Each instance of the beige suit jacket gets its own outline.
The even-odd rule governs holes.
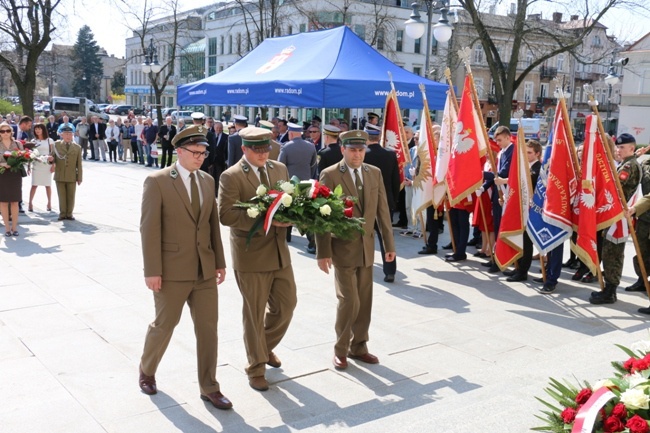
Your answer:
[[[281,145],[277,142],[273,140],[271,142],[271,150],[269,154],[269,159],[272,160],[276,161],[278,160],[281,148]]]
[[[367,164],[362,164],[362,180],[364,187],[364,202],[355,204],[352,216],[365,218],[364,235],[359,234],[352,240],[339,239],[329,234],[316,235],[317,251],[317,259],[332,258],[334,266],[349,267],[368,267],[374,264],[375,240],[374,224],[377,222],[384,244],[385,252],[395,252],[395,248],[390,215],[386,194],[381,172],[378,168]],[[327,168],[320,174],[320,182],[324,184],[333,190],[337,185],[341,185],[346,196],[358,196],[352,177],[343,159],[340,163]]]
[[[224,269],[226,264],[221,240],[218,211],[215,198],[215,183],[213,178],[202,171],[198,171],[197,181],[201,190],[203,201],[198,222],[194,218],[189,195],[175,164],[147,177],[144,183],[140,229],[141,234],[145,277],[154,276],[162,276],[163,280],[176,281],[196,281],[198,277],[199,267],[204,278],[215,275],[215,269]]]
[[[82,150],[80,146],[74,142],[70,143],[69,149],[66,150],[66,144],[61,140],[55,142],[54,147],[55,169],[54,176],[54,180],[58,182],[82,182],[83,178],[82,159]]]
[[[245,272],[268,272],[278,270],[290,265],[291,260],[286,239],[286,228],[271,227],[269,233],[265,234],[262,230],[258,230],[252,238],[248,247],[246,243],[247,236],[256,219],[249,217],[245,209],[234,207],[237,202],[247,202],[256,195],[256,190],[260,183],[254,168],[249,165],[243,157],[233,166],[224,171],[220,178],[218,203],[221,223],[230,227],[231,252],[233,259],[233,267],[236,271]],[[281,180],[289,180],[288,173],[285,164],[268,160],[267,165],[267,174],[272,185]]]
[[[644,196],[640,199],[638,201],[635,205],[634,207],[635,209],[635,213],[637,217],[649,210],[650,210],[650,194]]]

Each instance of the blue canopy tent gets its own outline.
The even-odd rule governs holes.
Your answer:
[[[347,27],[343,26],[332,29],[267,39],[247,55],[229,68],[213,76],[178,87],[178,105],[228,105],[306,107],[319,108],[372,108],[383,107],[390,88],[389,75],[390,71],[397,92],[400,108],[422,108],[422,98],[419,84],[424,84],[430,109],[444,109],[447,85],[420,77],[394,64],[370,46]]]

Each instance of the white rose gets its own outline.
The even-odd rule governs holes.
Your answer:
[[[322,215],[325,216],[329,216],[331,213],[331,208],[329,205],[325,204],[326,205],[321,206],[319,210]]]
[[[646,353],[650,353],[650,341],[644,340],[635,343],[630,346],[631,350],[645,355]]]
[[[610,389],[615,387],[615,384],[609,379],[605,379],[597,382],[593,384],[593,390],[597,390],[604,387],[610,388]]]
[[[281,184],[281,188],[285,193],[289,194],[293,194],[295,190],[295,186],[290,182],[284,182]]]
[[[292,196],[288,194],[284,194],[281,199],[282,206],[283,204],[285,208],[292,206],[291,205],[293,200]]]
[[[261,184],[257,187],[256,194],[258,196],[262,196],[266,194],[267,190],[265,186]]]
[[[254,218],[258,217],[260,212],[259,211],[257,208],[248,208],[247,210],[247,214],[250,218]]]
[[[644,376],[637,372],[626,377],[627,382],[628,380],[629,388],[636,388],[643,389],[648,387],[647,385],[648,379],[644,377]],[[638,387],[641,384],[646,384],[646,385]]]
[[[627,409],[631,410],[642,409],[649,409],[649,396],[641,389],[635,388],[633,389],[629,389],[622,393],[620,397],[620,401],[625,405]]]

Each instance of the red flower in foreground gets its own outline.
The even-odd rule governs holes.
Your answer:
[[[346,198],[344,201],[344,205],[346,208],[350,208],[354,206],[354,202],[350,198]]]
[[[618,418],[614,416],[611,416],[604,420],[603,429],[605,433],[611,433],[620,432],[624,430],[625,426],[622,421]]]
[[[350,218],[354,217],[353,216],[353,209],[352,207],[348,207],[344,209],[344,213],[345,217]]]
[[[634,416],[630,418],[627,422],[625,426],[629,429],[631,433],[649,433],[650,431],[647,421],[638,415],[634,415]]]
[[[561,416],[562,419],[565,424],[569,424],[574,422],[577,412],[574,408],[568,407],[562,411]]]
[[[650,368],[650,360],[649,360],[644,357],[645,358],[635,360],[633,363],[633,371],[643,371],[649,368]]]
[[[628,360],[623,363],[623,367],[629,372],[631,372],[634,365],[634,363],[636,359],[634,358],[629,358]]]
[[[580,404],[581,405],[586,403],[593,393],[591,389],[585,388],[580,391],[577,395],[575,399],[576,403]]]
[[[331,195],[331,191],[328,187],[324,185],[320,185],[318,191],[319,189],[319,194],[324,197],[327,198]]]
[[[627,416],[627,411],[624,404],[622,403],[617,403],[612,410],[611,415],[617,417],[621,419],[625,419]]]

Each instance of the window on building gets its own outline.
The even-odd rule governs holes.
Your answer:
[[[300,33],[304,33],[306,30],[306,24],[300,24],[299,27],[299,31]]]
[[[222,34],[222,36],[220,36],[220,47],[219,54],[223,55],[224,53],[225,38]]]
[[[208,75],[211,76],[215,74],[216,74],[217,70],[216,68],[217,64],[217,57],[215,56],[210,56],[208,60]]]
[[[384,42],[385,40],[384,31],[383,29],[379,29],[377,32],[377,38],[376,40],[377,50],[384,50]]]
[[[289,35],[293,34],[293,26],[289,25],[287,29],[287,34]]]
[[[479,99],[484,97],[485,93],[484,86],[484,82],[483,78],[475,78],[474,80],[475,86]]]
[[[233,52],[233,37],[234,36],[230,35],[228,37],[228,45],[229,43],[228,50],[228,54],[232,54]]]
[[[419,54],[421,51],[421,44],[422,38],[419,38],[414,41],[414,52],[415,54]]]
[[[476,64],[483,64],[484,62],[484,52],[483,48],[480,44],[476,44],[474,48],[473,55],[473,63]]]
[[[413,73],[416,75],[420,76],[422,73],[422,68],[420,67],[413,67]]]
[[[403,50],[403,39],[404,31],[402,30],[397,30],[396,33],[396,51],[398,52],[402,52]]]
[[[433,37],[432,36],[431,49],[431,54],[433,55],[437,55],[438,53],[438,41]]]
[[[577,86],[574,90],[574,103],[580,103],[581,99],[581,89],[578,87]]]
[[[358,25],[358,24],[354,26],[354,33],[358,36],[363,40],[365,40],[366,39],[365,34],[365,25]]]
[[[237,35],[236,42],[237,54],[241,54],[242,52],[242,40],[241,33],[238,33]]]
[[[564,71],[564,65],[565,59],[564,54],[559,54],[557,57],[557,68],[558,72],[560,72]]]
[[[549,84],[547,83],[540,83],[540,97],[543,98],[548,98],[549,92]]]
[[[527,50],[526,55],[525,67],[528,67],[532,64],[533,60],[533,53],[529,50]]]
[[[525,82],[524,85],[524,100],[527,104],[532,102],[531,101],[533,100],[534,91],[534,83],[532,82]]]

